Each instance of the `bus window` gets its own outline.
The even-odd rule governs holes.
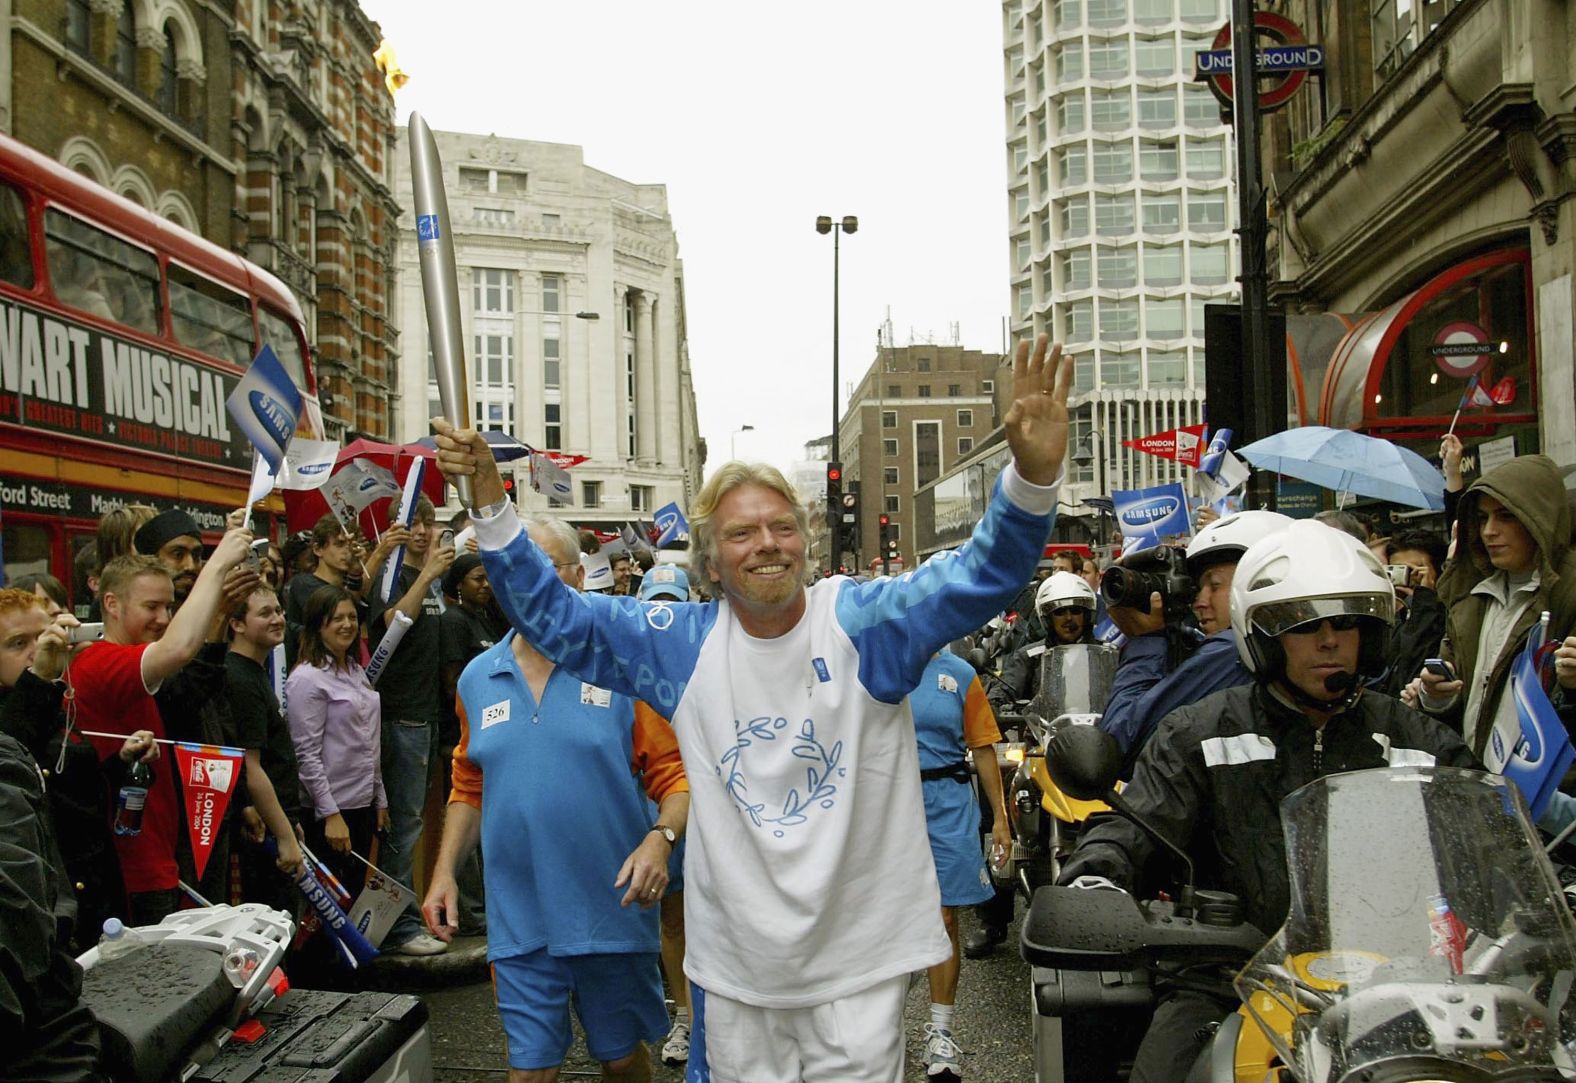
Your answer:
[[[57,298],[68,305],[152,334],[159,332],[159,271],[156,256],[68,215],[50,208],[45,217],[46,251],[51,283]]]
[[[251,362],[253,355],[253,334],[249,299],[172,262],[168,266],[169,297],[173,330],[177,339],[211,356],[223,359],[244,368]]]
[[[259,306],[259,315],[263,344],[271,345],[277,356],[297,387],[304,392],[308,390],[305,373],[305,364],[301,344],[293,324],[273,312],[265,306]]]
[[[0,536],[3,540],[3,566],[5,579],[8,583],[18,577],[30,573],[49,573],[54,540],[51,531],[47,526],[7,522],[0,531]]]
[[[9,184],[0,183],[0,280],[25,288],[31,288],[34,282],[27,224],[26,205],[21,193]]]

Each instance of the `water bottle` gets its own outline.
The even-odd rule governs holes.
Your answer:
[[[138,836],[142,828],[143,813],[148,793],[154,781],[154,772],[152,766],[139,759],[131,765],[126,781],[119,790],[113,828],[114,834],[118,836]]]
[[[99,944],[99,961],[105,961],[130,954],[144,946],[144,941],[135,929],[127,928],[120,919],[112,917],[105,920],[103,927],[103,935]]]

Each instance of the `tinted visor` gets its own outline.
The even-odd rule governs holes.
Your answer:
[[[1394,595],[1366,594],[1360,595],[1316,598],[1266,604],[1252,611],[1250,621],[1254,629],[1271,637],[1277,637],[1305,625],[1315,626],[1327,619],[1334,621],[1338,629],[1349,622],[1341,618],[1374,618],[1389,624],[1394,623]]]

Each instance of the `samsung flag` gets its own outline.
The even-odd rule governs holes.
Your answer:
[[[655,513],[655,522],[659,533],[656,542],[659,549],[679,542],[688,542],[690,535],[689,523],[676,503],[669,503]]]
[[[1489,771],[1502,774],[1518,786],[1535,822],[1542,817],[1565,774],[1576,757],[1570,738],[1544,686],[1544,672],[1559,641],[1548,641],[1549,612],[1544,612],[1539,623],[1530,630],[1527,643],[1512,665],[1509,690],[1516,708],[1515,718],[1497,718],[1482,760]]]
[[[273,472],[277,473],[296,428],[303,404],[302,395],[270,346],[265,344],[258,353],[251,366],[228,397],[226,407],[237,426],[268,463]]]
[[[1185,492],[1180,481],[1138,490],[1113,490],[1112,495],[1115,516],[1124,539],[1124,552],[1160,544],[1170,537],[1190,535],[1189,507]]]

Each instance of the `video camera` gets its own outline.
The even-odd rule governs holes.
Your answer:
[[[1168,624],[1188,619],[1198,587],[1195,581],[1187,572],[1185,550],[1170,546],[1159,546],[1142,550],[1125,556],[1105,572],[1100,584],[1100,593],[1108,608],[1124,607],[1149,614],[1151,594],[1159,593],[1163,601],[1163,613]]]

